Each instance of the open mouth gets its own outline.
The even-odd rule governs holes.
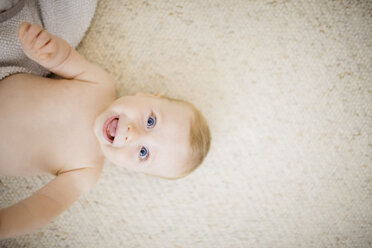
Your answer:
[[[104,124],[103,127],[103,135],[106,140],[112,144],[115,138],[116,131],[119,119],[119,115],[116,116],[113,116],[107,119]]]

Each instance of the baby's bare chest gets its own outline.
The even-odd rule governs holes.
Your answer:
[[[93,132],[93,127],[95,118],[106,104],[100,102],[97,91],[89,85],[62,85],[62,81],[26,75],[19,75],[0,81],[0,171],[0,175],[32,175],[46,173],[55,174],[59,171],[91,166],[100,154],[100,150]]]

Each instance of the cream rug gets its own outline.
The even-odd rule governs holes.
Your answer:
[[[87,58],[103,66],[114,76],[120,96],[140,91],[161,92],[173,97],[189,100],[201,109],[209,121],[213,136],[211,151],[204,164],[190,176],[177,181],[168,181],[132,173],[107,162],[99,183],[62,215],[40,231],[19,238],[2,241],[0,247],[109,247],[190,248],[281,247],[286,248],[309,247],[372,247],[372,74],[372,1],[306,1],[254,0],[174,1],[100,0],[93,22],[79,49]],[[13,203],[35,191],[51,178],[42,177],[26,178],[1,178],[1,208]]]

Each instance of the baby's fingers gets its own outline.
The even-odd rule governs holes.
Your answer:
[[[22,40],[22,44],[23,43],[29,47],[32,48],[33,46],[33,44],[36,40],[38,36],[42,31],[43,30],[41,26],[37,24],[32,24],[26,31]]]
[[[24,36],[26,32],[31,25],[30,23],[24,22],[19,26],[18,31],[18,37],[19,39],[23,39]]]
[[[56,43],[54,39],[51,39],[44,44],[44,45],[39,51],[40,54],[50,54],[55,52],[57,47]]]
[[[44,30],[42,30],[42,31],[38,36],[33,47],[33,48],[35,51],[43,49],[44,46],[48,45],[51,40],[51,35]]]

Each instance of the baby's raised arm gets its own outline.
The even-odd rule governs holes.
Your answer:
[[[52,72],[66,79],[74,79],[102,84],[111,83],[111,77],[99,66],[89,62],[82,56],[64,40],[57,36],[52,35],[45,30],[38,24],[22,23],[18,30],[18,36],[24,53],[30,58]]]

